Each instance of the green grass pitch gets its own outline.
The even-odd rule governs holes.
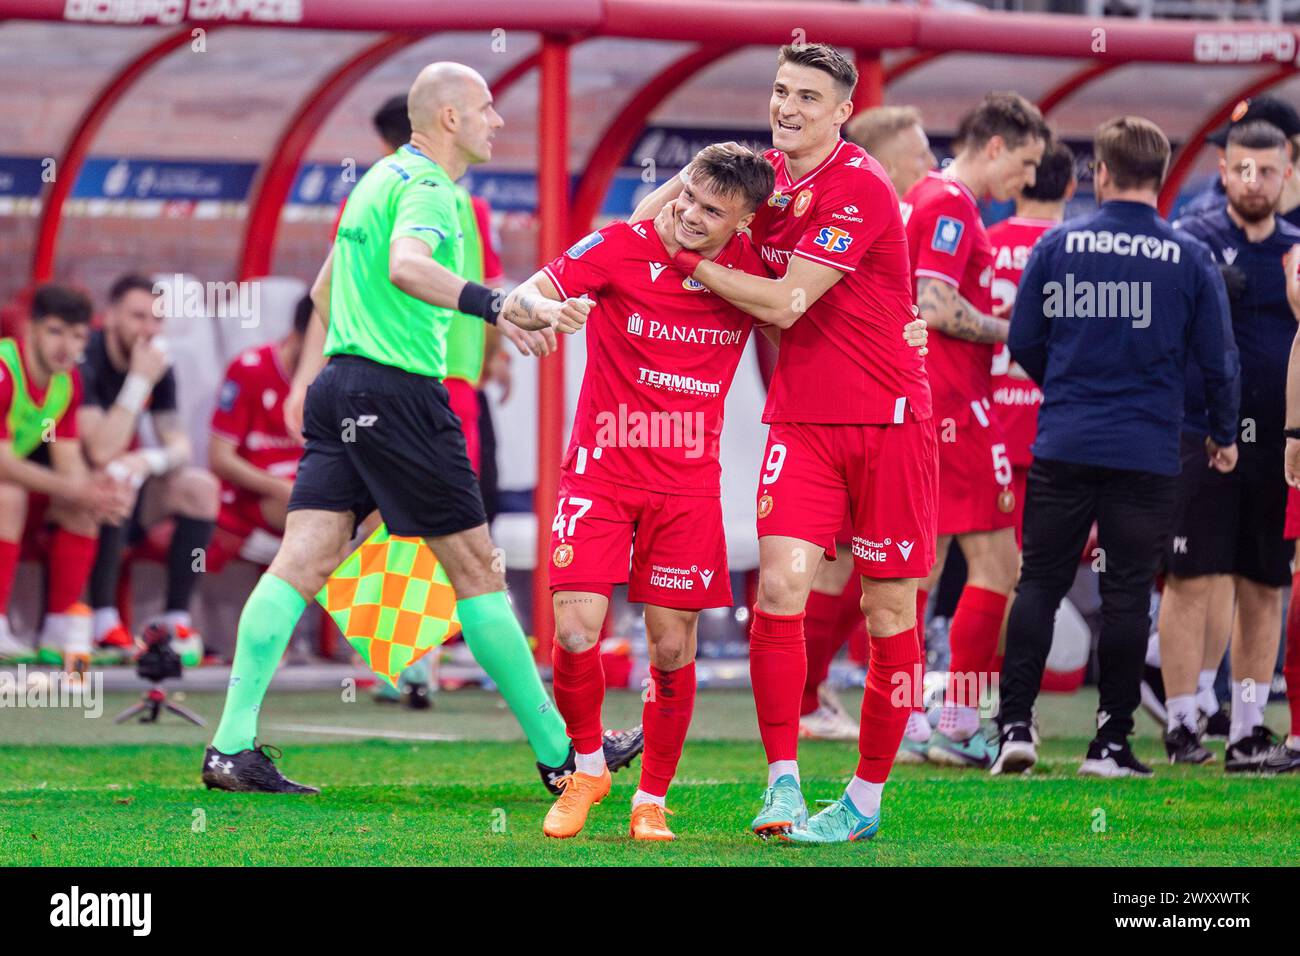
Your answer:
[[[1087,689],[1074,697],[1043,697],[1044,764],[1030,777],[1008,779],[932,766],[897,768],[886,790],[881,833],[870,843],[824,848],[761,843],[745,829],[760,798],[765,768],[748,691],[701,691],[692,731],[669,802],[676,844],[636,845],[625,836],[637,767],[615,776],[614,790],[576,840],[548,841],[539,830],[549,802],[509,714],[496,696],[473,691],[439,694],[432,712],[415,713],[333,693],[271,693],[262,719],[263,739],[283,746],[289,776],[324,787],[318,798],[210,793],[197,780],[206,732],[167,716],[160,725],[111,724],[111,715],[134,695],[109,695],[99,720],[68,710],[6,710],[0,717],[0,865],[1083,865],[1087,866],[1300,864],[1300,776],[1225,778],[1220,761],[1205,768],[1169,767],[1150,719],[1140,714],[1136,752],[1157,768],[1154,780],[1097,781],[1077,778],[1096,697]],[[809,801],[837,796],[857,757],[852,743],[805,743],[800,762]],[[635,722],[641,704],[635,694],[611,691],[605,711],[611,727]],[[217,694],[190,694],[185,703],[215,722],[222,702]],[[1285,709],[1275,704],[1268,713],[1273,726],[1285,727]]]

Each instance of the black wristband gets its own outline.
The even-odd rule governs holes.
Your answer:
[[[1288,439],[1300,439],[1300,427],[1295,428],[1284,428],[1284,437]]]
[[[481,317],[490,325],[495,325],[502,306],[502,297],[494,290],[474,281],[467,281],[458,299],[457,312]]]

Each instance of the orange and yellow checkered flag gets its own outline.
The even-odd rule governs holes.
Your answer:
[[[316,598],[333,619],[349,642],[376,674],[395,687],[401,672],[461,630],[456,608],[456,595],[443,568],[423,539],[393,536],[383,524],[334,571]]]

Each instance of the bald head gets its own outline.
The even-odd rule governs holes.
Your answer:
[[[464,112],[477,106],[479,100],[489,96],[487,85],[479,73],[466,65],[450,61],[440,61],[428,65],[419,73],[408,94],[408,108],[413,130],[432,135],[439,125],[441,112],[448,107]]]
[[[491,138],[504,123],[494,109],[491,92],[479,73],[466,65],[448,61],[440,61],[428,65],[419,73],[408,94],[408,110],[412,128],[412,142],[425,149],[457,179],[469,165],[489,161],[492,153]]]

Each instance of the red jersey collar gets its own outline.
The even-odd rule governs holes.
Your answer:
[[[812,170],[806,174],[797,182],[783,187],[778,181],[776,188],[778,192],[792,192],[806,184],[828,166],[838,155],[845,143],[844,139],[839,139],[834,147],[827,157]],[[784,178],[788,183],[789,175],[786,166],[786,154],[782,153],[782,163],[779,172],[779,178]]]
[[[927,177],[939,179],[945,183],[953,185],[958,188],[974,207],[978,209],[979,204],[976,198],[970,189],[965,184],[955,177],[949,175],[944,172],[931,170],[927,173]]]

